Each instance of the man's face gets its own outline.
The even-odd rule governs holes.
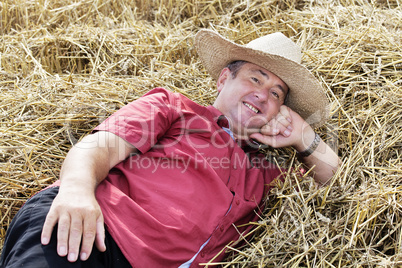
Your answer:
[[[288,91],[287,85],[277,76],[263,68],[251,63],[245,63],[238,72],[234,79],[228,67],[223,69],[217,83],[217,87],[219,94],[213,106],[221,111],[229,119],[233,133],[239,138],[245,139],[252,133],[259,132],[261,127],[268,122],[278,114],[281,105],[283,105]]]

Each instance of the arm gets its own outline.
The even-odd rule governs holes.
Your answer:
[[[58,223],[57,240],[57,251],[60,256],[64,256],[68,255],[68,259],[71,263],[77,260],[79,251],[81,260],[85,260],[89,257],[94,243],[100,251],[105,251],[104,238],[104,227],[103,217],[99,206],[95,198],[95,191],[98,184],[105,179],[110,169],[133,153],[138,152],[135,148],[123,139],[109,132],[100,131],[85,137],[69,151],[61,169],[60,178],[61,182],[59,192],[52,204],[44,224],[42,235],[42,244],[48,244],[54,227]]]
[[[315,132],[308,123],[295,112],[283,104],[278,115],[267,124],[262,127],[260,133],[253,133],[250,137],[270,146],[275,148],[291,146],[297,151],[301,152],[307,149],[313,141],[315,137]],[[308,169],[314,167],[313,171],[313,176],[315,180],[319,185],[323,185],[329,181],[339,167],[340,160],[336,153],[323,141],[320,139],[318,147],[312,154],[307,157],[302,157],[301,160]]]
[[[319,185],[325,185],[331,178],[337,170],[341,162],[337,154],[320,138],[318,146],[309,156],[305,157],[300,156],[300,159],[303,163],[308,169],[314,167],[313,172],[313,176],[316,181]],[[303,131],[302,137],[298,144],[293,145],[296,151],[300,152],[304,151],[312,144],[315,137],[315,132],[308,124]]]

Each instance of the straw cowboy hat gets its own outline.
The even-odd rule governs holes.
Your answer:
[[[215,80],[219,77],[221,70],[228,64],[234,61],[241,60],[253,63],[260,66],[273,73],[280,78],[287,84],[289,91],[285,104],[300,115],[304,119],[313,127],[318,127],[325,123],[328,116],[328,100],[319,82],[311,73],[308,69],[301,65],[301,48],[280,32],[266,35],[256,39],[243,46],[226,39],[214,31],[203,29],[196,34],[195,41],[195,45],[201,60],[205,68]]]

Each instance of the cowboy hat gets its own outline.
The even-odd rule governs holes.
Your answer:
[[[212,30],[204,29],[198,32],[195,37],[195,45],[200,58],[205,68],[216,81],[222,71],[230,62],[241,60],[255,64],[273,73],[288,85],[289,91],[285,104],[300,115],[304,119],[313,127],[318,127],[325,123],[328,116],[328,100],[319,82],[308,69],[301,65],[301,48],[283,34],[279,32],[263,36],[252,41],[245,45],[239,45],[223,37]]]

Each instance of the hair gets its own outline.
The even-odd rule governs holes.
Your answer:
[[[246,61],[240,60],[236,60],[238,61],[233,61],[229,63],[226,67],[230,70],[232,78],[236,78],[238,72],[245,63],[247,63]]]

